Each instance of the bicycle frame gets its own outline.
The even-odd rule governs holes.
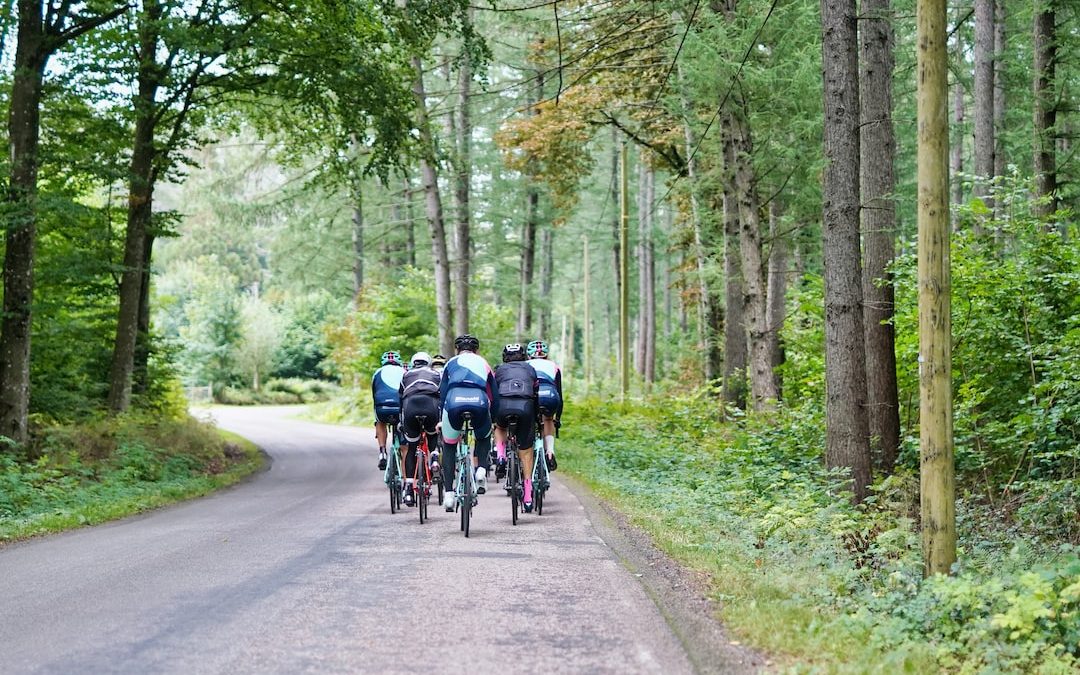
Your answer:
[[[472,453],[469,444],[471,428],[471,415],[466,415],[463,429],[457,444],[456,467],[457,482],[455,496],[455,510],[459,511],[461,516],[461,529],[467,538],[469,535],[469,528],[475,492],[474,475],[472,464]]]
[[[421,524],[426,521],[429,496],[428,489],[432,482],[429,460],[430,453],[427,441],[427,434],[424,427],[425,418],[421,418],[421,428],[420,439],[416,451],[414,478],[414,494]]]

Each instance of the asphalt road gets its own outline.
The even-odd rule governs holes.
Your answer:
[[[273,457],[272,467],[252,480],[213,496],[114,523],[23,543],[0,550],[0,673],[471,672],[693,673],[688,654],[640,582],[601,539],[581,501],[556,476],[542,516],[523,515],[517,527],[511,526],[509,503],[500,489],[479,498],[468,540],[459,532],[458,517],[432,505],[430,521],[421,526],[413,508],[392,516],[376,460],[373,431],[290,420],[288,409],[214,409],[220,425],[254,440]]]

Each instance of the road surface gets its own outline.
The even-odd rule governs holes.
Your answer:
[[[272,468],[243,484],[213,496],[125,520],[0,549],[0,673],[210,673],[395,672],[694,673],[688,654],[643,586],[599,536],[581,501],[556,478],[542,516],[522,515],[518,527],[511,526],[509,505],[501,490],[489,491],[475,508],[470,539],[461,536],[458,517],[431,504],[429,521],[421,526],[413,508],[391,516],[370,430],[315,424],[291,419],[289,408],[213,409],[219,425],[258,442],[273,458]]]

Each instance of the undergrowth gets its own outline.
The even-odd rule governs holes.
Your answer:
[[[793,672],[1010,672],[1071,673],[1080,668],[1080,560],[1077,548],[1024,523],[1023,507],[1006,512],[988,506],[978,494],[961,492],[957,505],[961,557],[953,576],[923,580],[918,530],[918,479],[910,469],[877,482],[873,495],[861,508],[850,505],[837,475],[826,472],[820,460],[824,443],[823,416],[811,406],[779,412],[767,419],[745,418],[721,424],[711,403],[695,398],[665,398],[663,402],[621,405],[592,400],[568,407],[560,463],[615,503],[675,558],[709,574],[727,624],[754,644],[778,656]],[[1026,505],[1037,508],[1037,495]]]
[[[40,430],[20,455],[0,453],[0,542],[99,523],[204,494],[236,482],[261,466],[263,458],[252,444],[192,418],[162,419],[135,415],[113,419],[105,419],[74,425],[54,425]]]

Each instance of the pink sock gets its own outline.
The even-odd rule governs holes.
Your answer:
[[[532,483],[531,479],[525,479],[524,484],[524,503],[532,503]]]
[[[505,460],[506,456],[505,443],[503,442],[497,442],[496,447],[497,455],[500,460]]]

